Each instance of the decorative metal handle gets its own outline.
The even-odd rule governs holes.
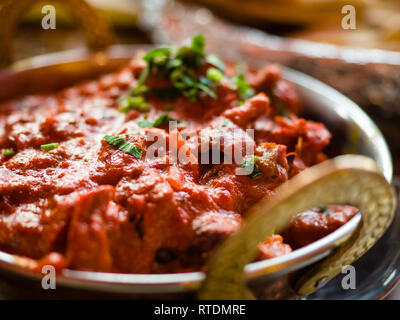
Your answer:
[[[52,2],[57,2],[68,7],[75,18],[83,28],[86,35],[89,48],[93,50],[101,50],[113,43],[113,35],[109,25],[98,14],[95,9],[88,4],[85,0],[52,0]],[[39,0],[0,0],[0,67],[6,66],[13,62],[13,37],[19,21],[23,16],[33,5],[43,1]]]
[[[245,299],[250,297],[244,282],[243,272],[244,266],[255,258],[257,251],[257,245],[268,235],[274,231],[279,232],[286,227],[293,216],[297,213],[321,204],[349,204],[359,208],[363,216],[363,222],[359,231],[332,255],[315,265],[296,282],[295,287],[298,294],[302,296],[309,295],[319,288],[322,279],[325,283],[341,272],[343,266],[351,264],[373,246],[388,227],[393,218],[396,204],[396,198],[394,189],[380,172],[374,160],[364,156],[347,155],[335,158],[317,165],[302,172],[276,189],[276,195],[267,199],[263,199],[249,210],[248,218],[244,226],[234,235],[228,238],[215,253],[208,263],[206,279],[198,295],[200,299]]]

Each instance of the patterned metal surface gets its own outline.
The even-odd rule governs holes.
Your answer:
[[[207,272],[207,278],[198,294],[200,299],[242,299],[251,297],[243,282],[243,267],[255,258],[258,243],[273,232],[278,232],[284,229],[295,214],[311,207],[323,204],[348,204],[356,206],[360,209],[363,215],[363,223],[360,229],[332,255],[316,265],[304,275],[300,279],[295,286],[298,294],[304,296],[312,293],[339,273],[343,266],[349,265],[361,256],[374,245],[388,227],[393,217],[396,204],[396,198],[394,189],[382,175],[372,159],[362,156],[349,155],[341,156],[308,169],[298,175],[276,190],[276,196],[261,201],[250,209],[248,220],[246,224],[237,234],[226,240],[216,253],[208,265]]]

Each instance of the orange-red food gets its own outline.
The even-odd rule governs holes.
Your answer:
[[[54,94],[29,96],[0,104],[0,150],[13,150],[13,155],[2,155],[0,162],[0,249],[8,252],[37,260],[37,266],[52,260],[59,268],[130,273],[157,273],[199,270],[217,243],[240,228],[248,208],[296,173],[325,159],[323,150],[329,143],[331,136],[323,124],[299,118],[301,104],[293,86],[282,79],[278,66],[268,66],[256,73],[247,75],[248,81],[256,90],[256,95],[240,104],[237,93],[225,78],[216,89],[216,99],[205,95],[193,102],[184,96],[166,100],[153,95],[148,98],[150,109],[145,113],[133,110],[126,114],[119,113],[119,98],[127,93],[135,84],[144,67],[143,61],[135,60],[130,65],[115,73],[66,89]],[[268,258],[291,252],[291,245],[296,248],[316,240],[344,224],[354,213],[353,209],[334,207],[334,214],[317,213],[301,217],[291,224],[285,245],[281,236],[275,235],[260,245],[261,258]],[[241,163],[204,164],[193,156],[196,146],[179,135],[184,130],[213,139],[228,138],[234,128],[242,133],[242,138],[217,151],[222,153],[234,144],[249,140],[253,142],[259,173],[254,177],[234,173]],[[161,136],[171,148],[182,149],[194,160],[187,164],[179,163],[167,155],[149,161],[146,156],[152,143],[145,138],[152,133]],[[103,136],[120,135],[143,151],[139,159],[105,142]],[[181,120],[176,130],[170,132],[167,126],[141,128],[138,123],[145,120],[153,121],[163,114],[169,105],[168,114],[172,118]],[[47,151],[40,146],[57,142],[59,146]],[[255,129],[254,141],[244,130],[249,128]],[[148,83],[155,85],[160,84],[159,79],[150,77]],[[279,107],[286,107],[286,116],[279,113]]]

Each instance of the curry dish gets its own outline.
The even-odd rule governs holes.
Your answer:
[[[327,159],[323,151],[332,136],[323,124],[300,118],[301,105],[294,86],[282,79],[279,66],[269,64],[258,70],[245,70],[241,65],[225,64],[217,56],[205,54],[205,39],[199,34],[186,46],[179,48],[159,48],[139,55],[127,66],[115,73],[49,95],[31,95],[0,104],[0,249],[26,259],[26,267],[39,271],[44,264],[53,264],[59,270],[65,268],[109,272],[136,273],[165,273],[201,270],[206,260],[218,243],[241,227],[249,207],[264,197],[272,196],[275,188],[304,169]],[[288,253],[323,237],[346,223],[357,211],[355,207],[327,205],[300,213],[282,235],[272,235],[259,245],[259,259],[267,259]],[[226,161],[226,155],[231,155],[238,149],[240,161]],[[180,161],[171,151],[185,156],[190,161]],[[156,141],[165,147],[153,149]],[[221,157],[218,162],[207,152]]]

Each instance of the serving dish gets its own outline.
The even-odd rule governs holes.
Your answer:
[[[306,106],[306,111],[308,115],[325,123],[330,130],[336,134],[330,151],[332,155],[349,152],[367,155],[375,160],[386,179],[390,181],[392,177],[392,166],[390,154],[385,141],[377,128],[359,107],[337,92],[316,80],[290,69],[286,69],[284,77],[296,86]],[[0,100],[31,93],[56,90],[82,80],[95,77],[99,75],[116,69],[129,61],[139,49],[146,49],[146,46],[113,46],[103,52],[94,54],[86,50],[77,50],[42,56],[19,62],[0,74]],[[257,296],[261,298],[290,298],[298,297],[292,286],[307,267],[331,254],[338,245],[348,239],[360,224],[361,216],[357,215],[347,224],[330,235],[308,246],[284,256],[247,265],[245,271],[249,285],[258,292]],[[62,286],[104,292],[129,294],[130,297],[191,297],[201,285],[205,277],[204,273],[196,272],[181,274],[141,275],[100,273],[65,270],[57,278],[57,285]],[[0,265],[3,272],[36,281],[41,280],[41,275],[30,272],[20,267],[14,256],[0,252]]]
[[[98,293],[126,294],[134,298],[153,297],[192,297],[225,299],[254,297],[274,299],[303,297],[315,291],[340,272],[341,267],[351,263],[362,255],[380,238],[391,222],[396,200],[393,190],[388,182],[392,176],[392,166],[390,154],[382,135],[369,118],[353,103],[332,89],[313,79],[290,69],[285,69],[284,78],[295,86],[305,106],[305,116],[324,122],[330,131],[335,133],[332,143],[327,152],[330,157],[346,153],[355,153],[370,156],[343,156],[319,164],[300,173],[276,189],[276,196],[261,200],[259,204],[251,208],[243,227],[228,238],[212,256],[206,268],[207,273],[197,272],[162,274],[131,274],[79,271],[61,268],[57,276],[57,294],[63,292],[62,288],[74,288],[74,294],[88,290]],[[18,62],[0,74],[0,101],[37,93],[53,92],[71,85],[115,70],[127,63],[139,50],[150,49],[144,46],[114,46],[94,53],[84,50],[77,50],[42,56]],[[336,203],[353,205],[362,210],[347,223],[327,236],[289,254],[274,258],[251,263],[256,244],[265,239],[265,235],[281,231],[294,214],[315,206]],[[38,285],[43,275],[29,268],[29,259],[0,251],[0,271],[6,275]],[[89,44],[92,49],[104,49],[110,42],[112,37],[107,26],[94,13],[87,24],[81,21],[88,32]],[[20,15],[30,7],[30,1],[16,4],[9,1],[0,13],[10,24],[15,25]],[[3,62],[11,59],[11,30],[2,35],[6,40],[1,47],[0,55]],[[70,0],[69,5],[79,4],[73,11],[80,18],[85,13],[91,15],[91,9],[82,1]],[[90,30],[97,22],[101,23],[101,29],[106,36],[96,37],[96,32],[90,34]],[[251,67],[258,67],[254,62],[247,61]],[[222,55],[227,61],[233,57]],[[244,285],[245,280],[252,293]]]

